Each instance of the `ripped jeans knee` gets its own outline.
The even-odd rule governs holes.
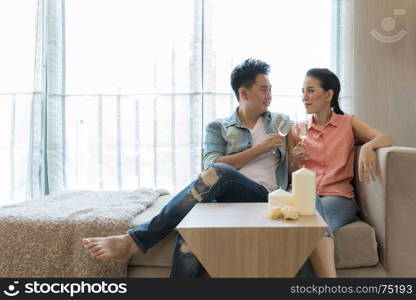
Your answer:
[[[218,171],[218,166],[215,164],[210,167],[202,172],[193,186],[190,191],[191,194],[194,199],[199,202],[203,201],[203,196],[209,192],[212,186],[218,182],[221,176]]]
[[[172,267],[170,278],[187,278],[198,277],[202,271],[202,267],[200,263],[196,257],[187,244],[180,235],[178,232],[176,242],[173,258]]]

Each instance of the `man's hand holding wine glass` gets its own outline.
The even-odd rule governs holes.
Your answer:
[[[274,134],[268,134],[268,135],[265,140],[260,143],[259,146],[262,147],[264,153],[275,150],[277,148],[283,145],[284,143],[284,137],[278,134],[272,133]]]

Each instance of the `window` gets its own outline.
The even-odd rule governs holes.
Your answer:
[[[219,117],[225,117],[238,105],[231,91],[229,79],[230,74],[235,65],[250,57],[261,59],[267,62],[271,65],[270,79],[272,86],[273,99],[270,110],[292,114],[303,109],[300,99],[303,80],[305,74],[308,69],[314,67],[325,67],[334,69],[335,63],[332,59],[333,40],[332,36],[333,20],[333,1],[329,0],[310,1],[306,0],[276,1],[260,0],[256,1],[248,0],[229,0],[225,1],[205,0],[204,54],[204,90],[207,94],[204,98],[204,123]]]
[[[7,0],[0,2],[0,29],[5,47],[0,48],[0,80],[2,146],[1,150],[2,168],[1,191],[15,201],[35,198],[42,193],[51,193],[63,189],[134,189],[140,187],[158,187],[177,192],[190,182],[201,170],[201,147],[206,124],[216,118],[228,116],[238,104],[230,87],[229,78],[232,68],[248,57],[263,59],[272,66],[273,103],[270,109],[291,114],[300,109],[300,92],[304,74],[309,67],[328,67],[334,70],[337,63],[336,0],[293,0],[289,1],[247,0],[154,0],[150,1],[128,0],[15,1]]]
[[[259,58],[271,63],[274,100],[271,110],[293,113],[301,105],[300,92],[304,74],[309,67],[331,67],[332,1],[328,0],[311,1],[303,0],[289,1],[215,0],[195,1],[191,0],[142,2],[138,1],[73,1],[67,2],[67,68],[66,127],[67,143],[66,160],[67,188],[135,188],[139,186],[163,187],[176,192],[200,172],[200,155],[204,126],[215,118],[228,116],[236,107],[237,103],[230,87],[229,78],[232,68],[238,63],[249,57]]]
[[[75,0],[67,2],[66,21],[66,44],[67,70],[65,103],[66,107],[66,187],[92,189],[129,189],[141,186],[166,188],[172,191],[188,182],[200,169],[201,125],[201,35],[201,9],[199,1],[182,0],[178,1],[91,1]]]

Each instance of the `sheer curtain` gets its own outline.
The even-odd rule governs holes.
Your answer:
[[[160,0],[150,1],[125,0],[121,1],[73,0],[66,3],[66,41],[67,57],[65,107],[65,187],[71,189],[75,188],[98,189],[124,189],[142,187],[161,187],[174,191],[183,186],[199,172],[202,124],[201,49],[201,2],[191,0],[169,1]]]
[[[248,57],[263,59],[272,65],[271,81],[273,85],[274,101],[270,109],[292,114],[302,109],[300,92],[304,74],[309,67],[335,68],[336,62],[332,54],[334,47],[333,34],[336,18],[333,11],[337,3],[330,0],[260,1],[244,0],[194,0],[141,2],[137,1],[67,1],[66,29],[67,69],[65,104],[66,108],[66,141],[65,170],[67,175],[65,184],[66,188],[120,189],[140,186],[163,187],[176,192],[200,172],[200,152],[204,126],[215,118],[228,116],[235,108],[237,103],[230,88],[229,77],[233,67]]]
[[[37,2],[32,0],[23,1],[3,0],[0,3],[0,34],[2,41],[0,52],[0,130],[1,137],[0,142],[0,191],[1,195],[0,204],[6,204],[24,200],[31,197],[29,191],[33,190],[40,194],[38,176],[32,172],[40,163],[40,134],[41,130],[40,105],[41,100],[40,91],[34,79],[35,44],[40,41],[36,41],[36,24]]]
[[[0,49],[2,63],[0,92],[3,136],[1,149],[2,171],[1,191],[10,197],[0,203],[30,199],[65,189],[134,189],[140,187],[162,187],[174,192],[180,190],[200,172],[203,131],[207,123],[219,117],[227,117],[237,106],[229,81],[230,72],[234,66],[249,57],[262,59],[272,65],[271,81],[274,99],[270,110],[292,114],[301,109],[300,92],[304,74],[309,67],[328,67],[339,73],[346,70],[342,68],[340,46],[340,0],[294,0],[290,1],[244,0],[159,0],[149,1],[127,0],[57,0],[17,1],[7,0],[0,2],[1,26],[7,46]],[[13,25],[13,34],[24,37],[17,42],[6,29]]]
[[[337,27],[338,29],[336,50],[338,54],[337,63],[338,67],[337,72],[340,78],[341,83],[340,104],[342,110],[347,113],[351,114],[355,113],[353,102],[353,86],[354,66],[355,52],[354,19],[355,1],[344,1],[338,0],[337,6],[339,15]]]

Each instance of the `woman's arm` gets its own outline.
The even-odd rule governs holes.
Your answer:
[[[359,180],[361,181],[370,182],[372,178],[374,180],[376,175],[375,168],[375,161],[376,159],[375,150],[382,147],[391,146],[393,142],[392,137],[382,132],[377,130],[364,122],[353,116],[352,122],[352,126],[354,135],[356,139],[360,141],[365,143],[361,148],[359,159]]]

